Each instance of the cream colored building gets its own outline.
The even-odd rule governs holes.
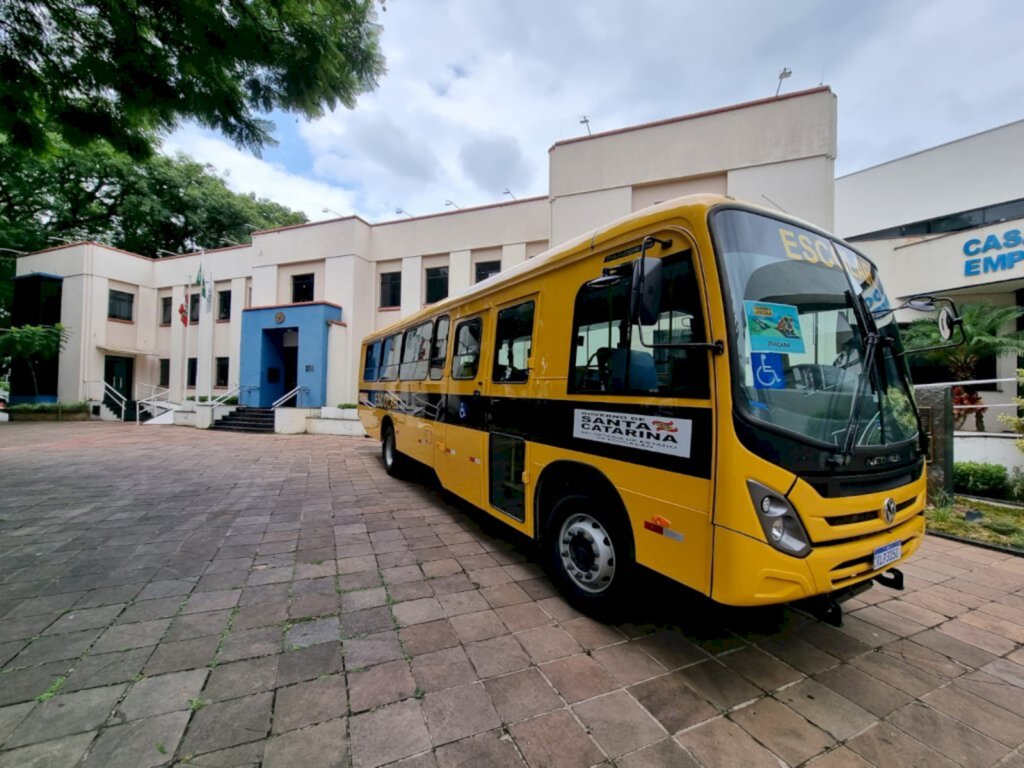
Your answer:
[[[361,338],[441,297],[461,291],[494,271],[507,269],[579,234],[653,203],[694,192],[716,192],[774,207],[832,229],[837,100],[827,86],[557,143],[550,148],[548,196],[374,224],[355,216],[255,233],[249,245],[154,260],[94,243],[78,243],[19,258],[16,287],[29,294],[37,290],[59,294],[59,319],[71,333],[52,382],[39,399],[102,401],[105,383],[131,400],[142,399],[156,387],[166,387],[175,403],[190,395],[216,396],[237,386],[242,403],[265,406],[294,386],[301,387],[295,405],[314,407],[355,401]],[[185,300],[201,270],[209,298]],[[180,308],[190,318],[187,326],[181,322]],[[27,397],[15,387],[14,400]]]

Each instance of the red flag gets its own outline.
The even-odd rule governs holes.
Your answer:
[[[188,312],[184,301],[179,307],[179,313],[180,319],[183,325],[187,327],[188,325]]]

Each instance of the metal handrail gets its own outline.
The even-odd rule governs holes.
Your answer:
[[[935,383],[923,383],[914,385],[914,389],[940,388],[958,386],[970,386],[988,384],[1012,382],[1017,382],[1016,378],[1011,377],[1009,378],[998,378],[979,380],[958,381]]]
[[[93,380],[85,383],[94,384],[101,384],[104,395],[109,395],[121,410],[120,420],[124,421],[126,410],[126,406],[128,399],[115,389],[106,381]],[[101,401],[104,399],[101,396]]]
[[[137,425],[141,425],[141,410],[146,409],[153,418],[163,414],[157,413],[158,409],[163,409],[164,412],[174,410],[174,405],[170,399],[170,389],[156,387],[153,385],[143,384],[154,389],[159,389],[163,391],[157,392],[147,398],[138,400],[136,404],[136,419]]]
[[[294,388],[294,389],[280,397],[272,404],[271,408],[276,409],[293,397],[297,397],[299,393],[308,389],[307,387],[299,385]]]
[[[223,405],[226,400],[240,393],[240,387],[236,385],[208,403],[211,406]]]
[[[166,400],[170,400],[170,389],[165,387],[144,382],[136,382],[135,387],[138,395],[140,388],[149,388],[150,394],[144,398],[142,397],[136,397],[140,401],[148,401],[160,399]]]

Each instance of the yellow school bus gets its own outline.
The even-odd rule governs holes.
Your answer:
[[[504,271],[364,339],[358,413],[369,435],[381,441],[384,466],[393,475],[415,461],[433,469],[444,488],[537,541],[560,588],[578,605],[599,612],[623,603],[638,565],[650,569],[727,605],[750,606],[817,598],[826,618],[838,620],[838,599],[878,581],[899,588],[903,577],[893,568],[916,551],[924,536],[925,476],[924,443],[894,315],[873,264],[849,245],[805,222],[720,196],[700,194],[647,208]]]

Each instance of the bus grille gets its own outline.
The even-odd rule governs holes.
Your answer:
[[[879,511],[864,512],[826,517],[825,519],[829,525],[834,527],[852,524],[867,521],[879,519]],[[903,502],[897,504],[897,514],[914,504],[918,497],[913,497]]]

